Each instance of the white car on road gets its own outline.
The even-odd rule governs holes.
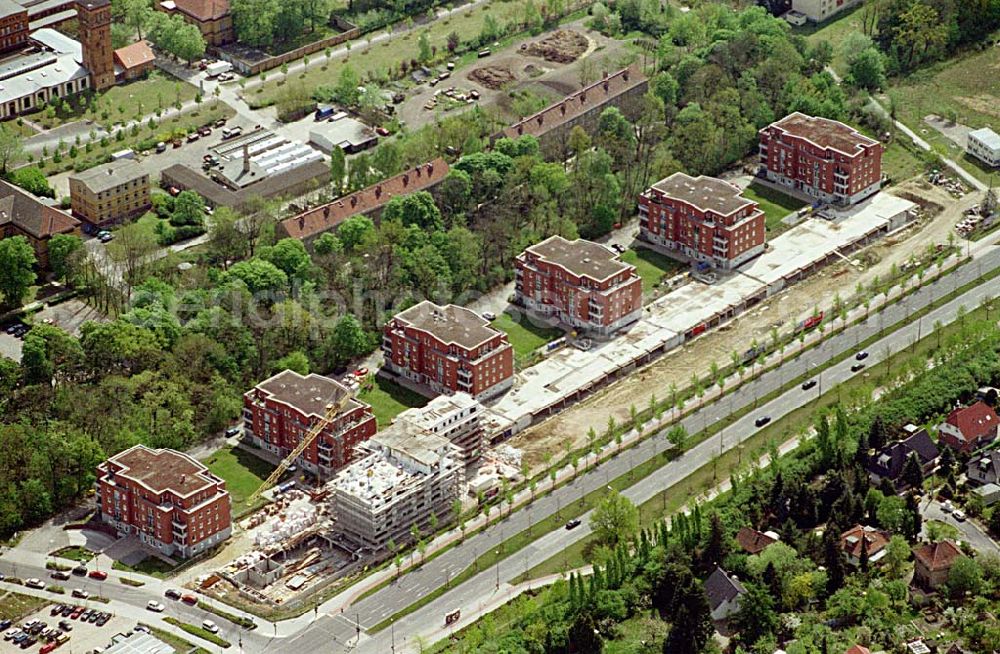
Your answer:
[[[156,612],[163,612],[165,609],[165,605],[155,600],[151,600],[147,603],[146,607],[148,610]]]
[[[202,628],[211,633],[218,633],[219,629],[218,625],[212,621],[207,619],[202,622]]]

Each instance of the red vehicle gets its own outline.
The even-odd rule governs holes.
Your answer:
[[[197,597],[193,595],[189,594],[184,594],[181,599],[184,603],[191,605],[196,605],[198,601]]]
[[[108,575],[105,571],[94,570],[89,572],[88,576],[93,579],[99,580],[103,580],[107,579]]]
[[[368,375],[369,371],[367,367],[360,367],[353,372],[356,377],[364,377]]]
[[[74,610],[70,615],[69,617],[74,620],[78,619],[83,612],[83,607],[79,606],[74,609]]]
[[[817,327],[822,321],[824,317],[824,312],[820,312],[802,322],[802,330],[808,330]]]
[[[54,650],[57,646],[59,644],[55,642],[51,642],[46,644],[39,649],[39,654],[48,654]]]

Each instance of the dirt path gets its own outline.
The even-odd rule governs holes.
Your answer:
[[[707,375],[713,361],[722,366],[730,363],[730,352],[746,350],[754,339],[766,343],[772,327],[792,324],[810,314],[814,307],[829,307],[838,291],[845,300],[853,295],[857,283],[868,284],[878,275],[885,278],[894,263],[899,267],[913,254],[919,254],[930,244],[946,243],[949,234],[965,209],[980,201],[981,193],[971,193],[957,201],[941,189],[915,178],[894,188],[894,193],[907,193],[938,205],[936,214],[925,218],[910,228],[855,255],[870,261],[863,272],[845,262],[830,266],[736,319],[723,329],[710,332],[691,345],[672,352],[592,397],[517,435],[509,443],[523,450],[525,460],[537,472],[543,464],[546,453],[560,456],[570,441],[575,449],[585,445],[587,431],[592,427],[599,433],[605,431],[609,415],[620,422],[628,418],[630,405],[645,409],[653,392],[660,399],[668,398],[671,383],[680,388],[687,386],[693,373]]]

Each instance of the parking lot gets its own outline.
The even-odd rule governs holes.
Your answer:
[[[92,622],[81,620],[86,613],[81,611],[75,619],[70,616],[52,615],[55,605],[50,604],[3,631],[4,638],[0,645],[0,654],[12,654],[22,652],[40,652],[51,641],[42,636],[48,630],[52,630],[57,634],[68,636],[67,640],[53,649],[64,652],[90,652],[97,648],[106,648],[115,634],[129,631],[136,625],[126,617],[112,616],[102,625],[98,625],[96,621]],[[34,628],[42,633],[33,636],[36,642],[27,647],[15,643],[8,635],[27,624],[31,624],[33,620],[46,624],[40,629]],[[94,607],[95,611],[107,612],[106,607],[97,602],[84,603]],[[59,627],[61,620],[69,630]]]
[[[46,306],[32,316],[32,324],[48,324],[58,327],[75,336],[80,336],[80,326],[86,321],[105,321],[106,317],[82,301],[75,299],[71,299],[56,305]],[[0,325],[0,354],[20,363],[22,352],[24,336],[30,328],[30,324],[14,321]]]

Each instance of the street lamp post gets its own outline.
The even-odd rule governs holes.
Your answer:
[[[500,558],[499,560],[500,551],[498,548],[495,552],[495,556],[497,557],[496,564],[496,590],[499,590],[500,579],[499,572],[499,568]]]

